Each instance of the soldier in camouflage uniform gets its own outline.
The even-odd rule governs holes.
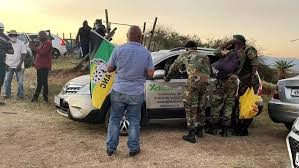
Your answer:
[[[233,110],[234,112],[236,94],[238,87],[238,79],[237,72],[239,67],[239,63],[238,61],[239,57],[242,53],[241,47],[239,44],[235,44],[233,50],[229,52],[232,54],[236,54],[237,62],[236,60],[235,71],[226,75],[225,78],[221,78],[217,77],[216,81],[214,83],[214,87],[212,87],[211,102],[211,108],[210,121],[209,121],[207,133],[218,134],[218,128],[220,127],[222,130],[221,134],[226,137],[230,135],[232,132],[231,126],[232,124]],[[221,57],[226,57],[229,51],[225,49],[228,44],[225,44],[215,51],[215,55]]]
[[[203,138],[203,129],[205,117],[205,111],[206,103],[208,99],[208,92],[210,73],[210,62],[208,56],[201,55],[197,50],[197,45],[194,41],[189,41],[185,46],[187,51],[179,56],[171,66],[166,76],[165,77],[165,81],[169,81],[172,76],[183,66],[186,68],[187,72],[188,78],[185,89],[185,96],[183,102],[184,102],[185,110],[186,114],[187,124],[189,131],[188,135],[184,135],[183,138],[185,140],[192,143],[196,143],[196,135]]]
[[[211,115],[210,124],[207,133],[217,134],[219,126],[222,130],[221,134],[226,137],[229,136],[232,132],[231,128],[232,120],[232,116],[233,110],[235,106],[235,100],[236,94],[238,87],[237,77],[236,75],[232,75],[227,79],[223,80],[218,78],[215,82],[215,87],[212,88],[211,103]]]
[[[228,50],[234,48],[236,44],[238,44],[240,49],[239,49],[238,53],[240,61],[240,65],[237,72],[239,80],[240,80],[238,91],[238,96],[236,99],[236,103],[235,107],[237,108],[239,107],[239,103],[238,101],[239,97],[243,95],[249,87],[253,87],[255,92],[257,92],[259,86],[259,82],[256,75],[257,67],[259,63],[257,55],[257,50],[253,47],[246,44],[246,40],[244,36],[240,35],[234,35],[232,40],[228,42],[220,47],[222,51]],[[252,121],[252,119],[248,119],[240,120],[238,110],[236,110],[236,112],[232,114],[232,125],[234,129],[234,134],[236,135],[243,136],[247,136],[248,134],[248,128],[250,124]]]
[[[239,88],[238,92],[238,96],[242,96],[246,91],[248,87],[249,89],[251,86],[254,90],[256,94],[259,86],[259,81],[256,75],[258,64],[259,64],[257,50],[252,46],[246,44],[246,40],[244,36],[242,35],[234,35],[233,37],[235,41],[239,41],[243,44],[242,48],[244,52],[243,51],[243,55],[240,58],[240,63],[241,65],[238,76],[240,80]],[[236,135],[243,136],[247,136],[248,134],[248,128],[251,123],[253,119],[247,119],[239,120],[238,117],[239,116],[237,113],[236,118],[236,127],[235,131]]]

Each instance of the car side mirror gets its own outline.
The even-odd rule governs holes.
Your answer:
[[[153,79],[163,79],[165,75],[165,70],[157,70],[154,72]]]

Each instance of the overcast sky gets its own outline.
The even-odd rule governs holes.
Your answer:
[[[236,33],[243,34],[249,39],[255,41],[259,48],[263,48],[266,55],[290,57],[299,57],[299,40],[295,42],[289,42],[292,40],[299,39],[299,0],[193,0],[105,0],[47,0],[0,0],[0,20],[4,22],[6,30],[15,29],[21,32],[35,32],[44,29],[49,29],[55,33],[75,33],[82,23],[84,19],[88,20],[91,26],[96,18],[104,18],[104,9],[109,9],[110,21],[123,23],[134,24],[142,26],[144,21],[152,24],[156,15],[158,18],[158,23],[164,25],[168,26],[184,34],[197,34],[204,40],[211,38],[219,38],[232,35]],[[126,38],[125,34],[127,27],[119,25],[115,40],[118,44],[125,42]]]

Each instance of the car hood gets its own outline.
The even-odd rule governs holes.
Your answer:
[[[82,75],[84,76],[80,76],[73,79],[68,82],[69,85],[78,85],[83,86],[90,83],[90,75]]]

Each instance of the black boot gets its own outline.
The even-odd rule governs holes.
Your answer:
[[[218,134],[218,130],[216,126],[213,124],[209,125],[210,126],[206,129],[205,133],[213,135],[217,135]]]
[[[236,128],[233,133],[233,135],[238,136],[248,136],[248,129],[246,128]]]
[[[196,143],[196,135],[195,137],[196,133],[196,128],[192,128],[191,130],[190,128],[188,135],[184,135],[182,138],[184,138],[182,139],[191,143]]]
[[[48,101],[48,97],[44,97],[44,100],[47,104],[49,100]]]
[[[196,134],[199,138],[203,138],[203,127],[199,126],[196,128]]]
[[[242,128],[241,136],[248,136],[248,128],[246,127],[244,128]]]
[[[230,127],[224,126],[222,129],[221,135],[224,137],[228,137],[232,135],[232,131]]]
[[[38,100],[38,98],[34,96],[33,96],[31,100],[31,102],[37,102]]]

